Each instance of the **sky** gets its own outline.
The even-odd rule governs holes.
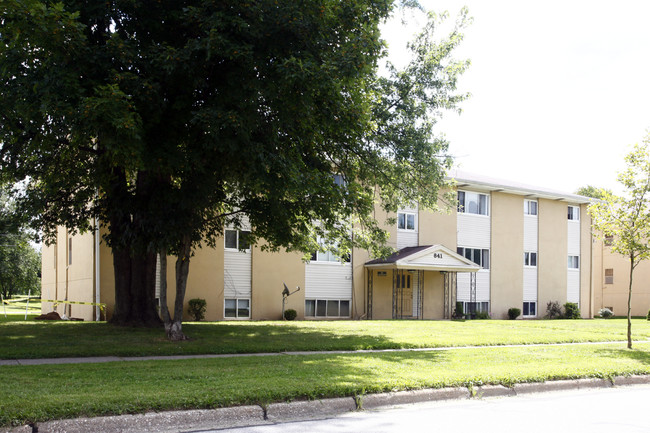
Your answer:
[[[615,177],[625,167],[624,158],[634,144],[642,141],[650,125],[650,2],[638,0],[599,1],[567,0],[524,1],[504,0],[419,0],[426,9],[441,12],[447,10],[452,18],[466,5],[474,22],[466,29],[464,40],[454,57],[471,59],[471,66],[460,79],[458,89],[472,94],[461,106],[462,114],[448,113],[438,125],[437,133],[443,133],[450,142],[450,152],[455,158],[457,169],[570,193],[587,184],[621,192]],[[422,18],[409,13],[387,23],[381,31],[389,46],[390,59],[396,64],[404,63],[405,44],[422,23]]]

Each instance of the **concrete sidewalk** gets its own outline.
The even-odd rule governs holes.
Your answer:
[[[258,405],[199,410],[156,412],[133,415],[110,416],[50,421],[8,429],[0,429],[0,432],[19,433],[37,432],[42,433],[68,433],[103,432],[108,433],[165,432],[191,432],[307,420],[327,419],[346,413],[359,410],[369,410],[406,404],[435,401],[491,397],[506,397],[544,392],[568,390],[609,388],[613,386],[642,385],[650,385],[650,376],[621,376],[610,379],[585,379],[516,384],[512,387],[490,385],[471,388],[448,388],[361,395],[353,397],[283,403],[274,403],[263,406]]]
[[[476,349],[492,349],[522,347],[558,346],[585,345],[627,344],[626,340],[619,341],[591,342],[563,343],[508,345],[447,347],[392,349],[323,351],[296,351],[261,353],[217,354],[175,355],[131,357],[111,356],[87,357],[39,358],[31,359],[0,359],[0,366],[66,364],[95,363],[118,362],[145,361],[182,360],[193,359],[226,358],[258,356],[281,356],[285,355],[294,356],[338,354],[361,354],[403,352],[419,352]],[[649,339],[632,342],[636,344],[650,343]]]

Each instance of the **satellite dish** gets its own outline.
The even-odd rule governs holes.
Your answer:
[[[285,297],[290,295],[290,292],[287,286],[286,287],[286,283],[283,283],[284,287],[283,292],[282,290],[282,295]]]

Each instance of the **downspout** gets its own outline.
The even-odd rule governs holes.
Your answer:
[[[95,217],[95,270],[95,303],[99,304],[101,302],[100,293],[100,232],[98,219],[99,218]],[[100,321],[101,318],[99,305],[95,305],[95,321]]]

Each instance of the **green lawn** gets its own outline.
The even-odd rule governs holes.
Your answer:
[[[111,355],[124,356],[300,351],[440,347],[476,345],[493,345],[601,341],[621,341],[626,339],[626,321],[622,319],[501,321],[493,320],[457,322],[453,321],[337,321],[184,323],[185,333],[193,339],[189,342],[173,343],[166,340],[161,329],[118,328],[101,322],[53,322],[23,321],[21,316],[18,321],[0,322],[0,359]],[[650,322],[636,318],[633,322],[633,338],[639,340],[650,339]]]
[[[208,408],[236,405],[355,395],[374,392],[487,384],[503,384],[583,377],[609,377],[621,375],[650,373],[650,343],[639,343],[634,350],[627,350],[624,343],[602,345],[538,346],[483,348],[420,352],[389,352],[368,354],[294,355],[166,361],[68,365],[22,366],[1,367],[0,396],[0,425],[23,424],[25,420],[42,421],[50,419],[190,408]]]

